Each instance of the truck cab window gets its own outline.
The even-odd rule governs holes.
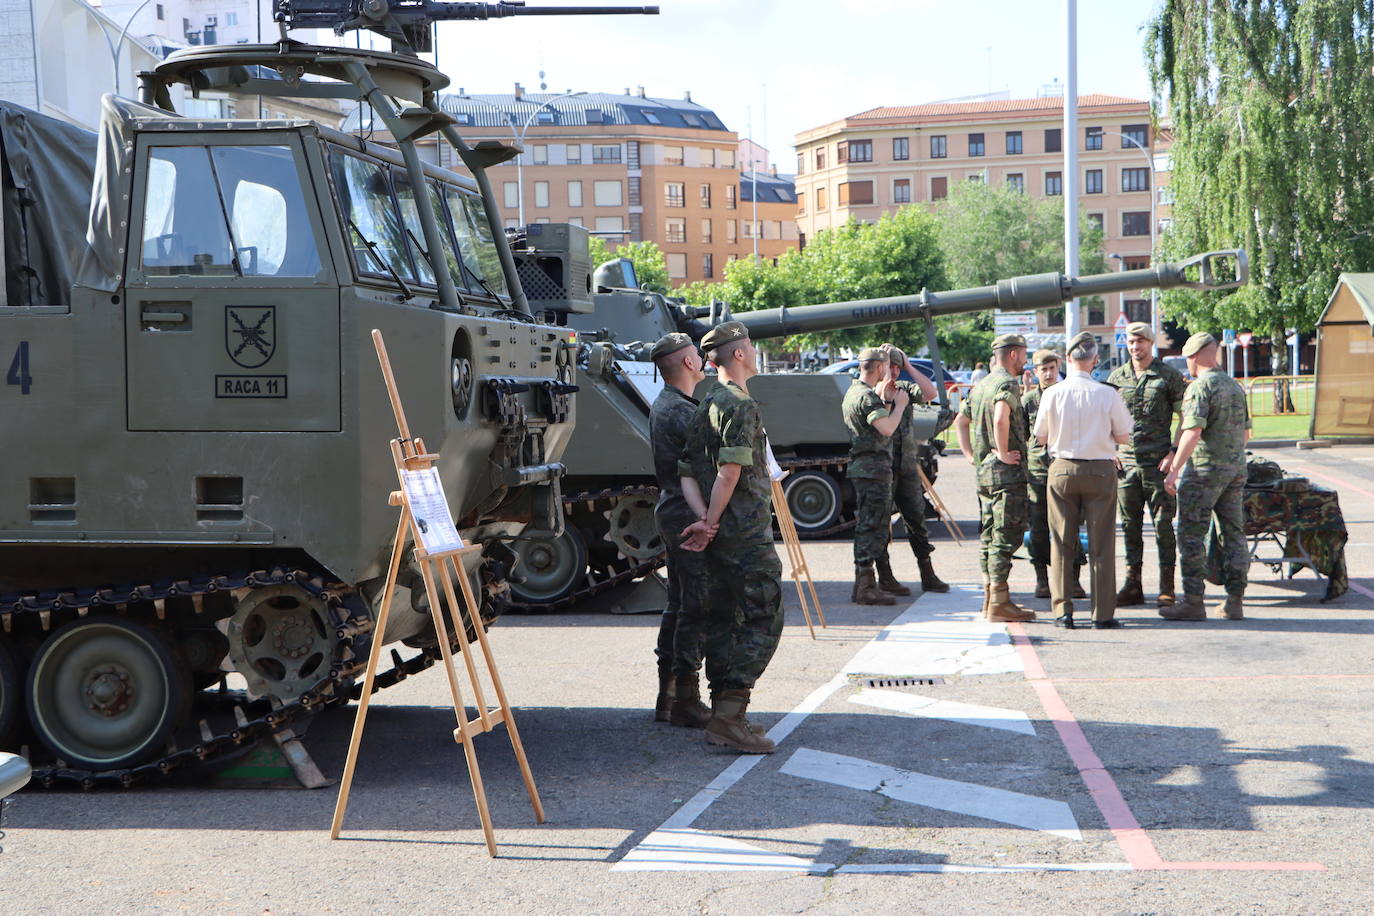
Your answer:
[[[335,151],[330,154],[334,184],[359,273],[391,279],[392,273],[409,280],[415,280],[415,273],[409,259],[404,227],[397,204],[392,194],[386,168],[379,163]]]
[[[489,246],[489,256],[483,257],[483,247],[489,245],[473,226],[474,215],[466,203],[470,200],[476,205],[475,216],[485,226],[485,217],[480,202],[451,187],[445,187],[444,194],[448,214],[462,259],[464,278],[461,285],[478,295],[502,297],[507,295],[504,278],[494,246]],[[491,237],[489,231],[485,236],[488,241]]]
[[[231,276],[235,274],[231,244],[207,148],[199,146],[182,147],[155,147],[150,150],[145,196],[143,231],[141,243],[141,263],[145,275],[152,277],[191,275]]]

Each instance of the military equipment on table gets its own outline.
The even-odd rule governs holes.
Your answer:
[[[727,305],[697,306],[638,288],[632,264],[623,258],[597,267],[587,295],[586,264],[577,227],[527,226],[520,270],[528,288],[541,284],[549,298],[530,305],[555,312],[553,320],[579,330],[579,424],[564,456],[566,524],[558,538],[522,540],[520,572],[512,587],[517,605],[536,610],[558,607],[651,571],[662,563],[663,547],[652,520],[655,490],[647,420],[649,409],[662,384],[647,354],[661,334],[683,330],[698,340],[714,324],[731,319],[743,322],[755,340],[916,319],[926,321],[941,403],[917,408],[917,436],[929,440],[950,417],[932,317],[998,308],[1022,310],[1055,307],[1077,297],[1154,287],[1197,286],[1217,289],[1245,281],[1244,252],[1217,252],[1145,269],[1078,278],[1047,274],[1015,278],[972,289],[732,314]],[[851,381],[846,374],[761,374],[750,380],[750,393],[760,402],[771,445],[781,465],[791,471],[783,488],[801,537],[824,536],[853,526],[853,498],[844,476],[850,442],[838,405]]]
[[[302,45],[284,38],[278,44],[191,48],[173,55],[142,79],[142,103],[107,96],[98,136],[12,106],[1,106],[5,287],[0,336],[10,368],[0,396],[6,421],[0,436],[10,483],[0,500],[0,749],[33,743],[38,784],[125,785],[272,738],[289,743],[292,723],[352,695],[371,640],[402,641],[420,650],[378,677],[383,687],[430,665],[439,652],[420,588],[411,590],[381,634],[372,625],[397,519],[386,498],[396,483],[387,442],[395,433],[368,332],[383,330],[415,432],[441,454],[446,494],[465,540],[484,548],[465,562],[489,622],[504,608],[515,540],[533,533],[555,538],[562,526],[559,460],[573,427],[573,334],[531,317],[484,170],[519,151],[493,142],[467,146],[434,99],[448,78],[413,55]],[[367,101],[387,125],[399,150],[303,120],[184,119],[170,111],[176,88]],[[435,131],[444,134],[473,174],[471,178],[421,163],[413,139]],[[230,692],[225,671],[243,676],[248,693]],[[193,695],[218,682],[220,693]]]

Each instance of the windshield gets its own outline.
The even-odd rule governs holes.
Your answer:
[[[331,167],[341,208],[349,224],[349,237],[359,271],[365,274],[389,277],[394,273],[409,280],[417,280],[408,253],[405,229],[397,203],[392,194],[386,166],[335,150],[331,155]]]
[[[413,189],[406,174],[399,169],[393,169],[391,173],[394,186],[403,216],[407,240],[411,246],[414,262],[419,272],[419,282],[428,285],[435,285],[435,278],[425,245],[423,231]]]
[[[499,256],[481,200],[475,195],[463,194],[450,191],[450,202],[456,226],[464,215],[475,240],[477,272],[486,285],[499,295],[505,297],[509,295]],[[503,237],[499,244],[507,244]]]

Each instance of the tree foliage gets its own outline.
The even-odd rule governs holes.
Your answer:
[[[1243,247],[1249,254],[1252,278],[1247,286],[1227,293],[1169,291],[1161,297],[1166,309],[1194,330],[1247,328],[1281,337],[1286,329],[1312,330],[1340,272],[1374,270],[1374,79],[1374,3],[1369,0],[1168,0],[1147,28],[1146,51],[1157,105],[1165,106],[1175,133],[1172,155],[1173,222],[1162,238],[1162,253],[1175,257],[1218,248]]]
[[[661,293],[669,292],[671,285],[664,253],[654,241],[625,242],[612,249],[599,237],[593,235],[589,237],[589,257],[593,268],[612,259],[625,258],[632,262],[641,288]]]

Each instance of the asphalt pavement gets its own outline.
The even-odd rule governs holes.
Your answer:
[[[780,743],[775,755],[742,758],[706,751],[697,733],[653,722],[655,617],[587,612],[504,618],[489,632],[548,817],[537,825],[506,736],[500,729],[475,741],[501,854],[487,857],[442,673],[432,669],[376,696],[369,719],[342,840],[328,839],[336,789],[224,789],[191,783],[97,793],[24,791],[11,803],[0,840],[0,901],[6,913],[136,912],[829,913],[1363,913],[1374,911],[1369,811],[1374,801],[1374,664],[1374,448],[1266,451],[1289,470],[1338,489],[1349,532],[1350,594],[1327,604],[1311,571],[1287,579],[1255,564],[1243,621],[1166,622],[1149,605],[1119,610],[1123,630],[1054,629],[1027,562],[1015,563],[1012,592],[1041,618],[1009,627],[980,621],[976,543],[938,540],[936,569],[957,587],[948,595],[914,595],[889,608],[850,605],[851,545],[840,540],[804,546],[828,623],[810,639],[791,582],[786,580],[787,631],[749,711]],[[352,707],[319,717],[304,742],[328,777],[341,775]],[[937,487],[957,517],[977,519],[971,469],[956,455],[944,460]],[[909,550],[894,544],[894,567],[909,582],[918,578]],[[1158,582],[1152,557],[1145,568],[1148,598]]]

